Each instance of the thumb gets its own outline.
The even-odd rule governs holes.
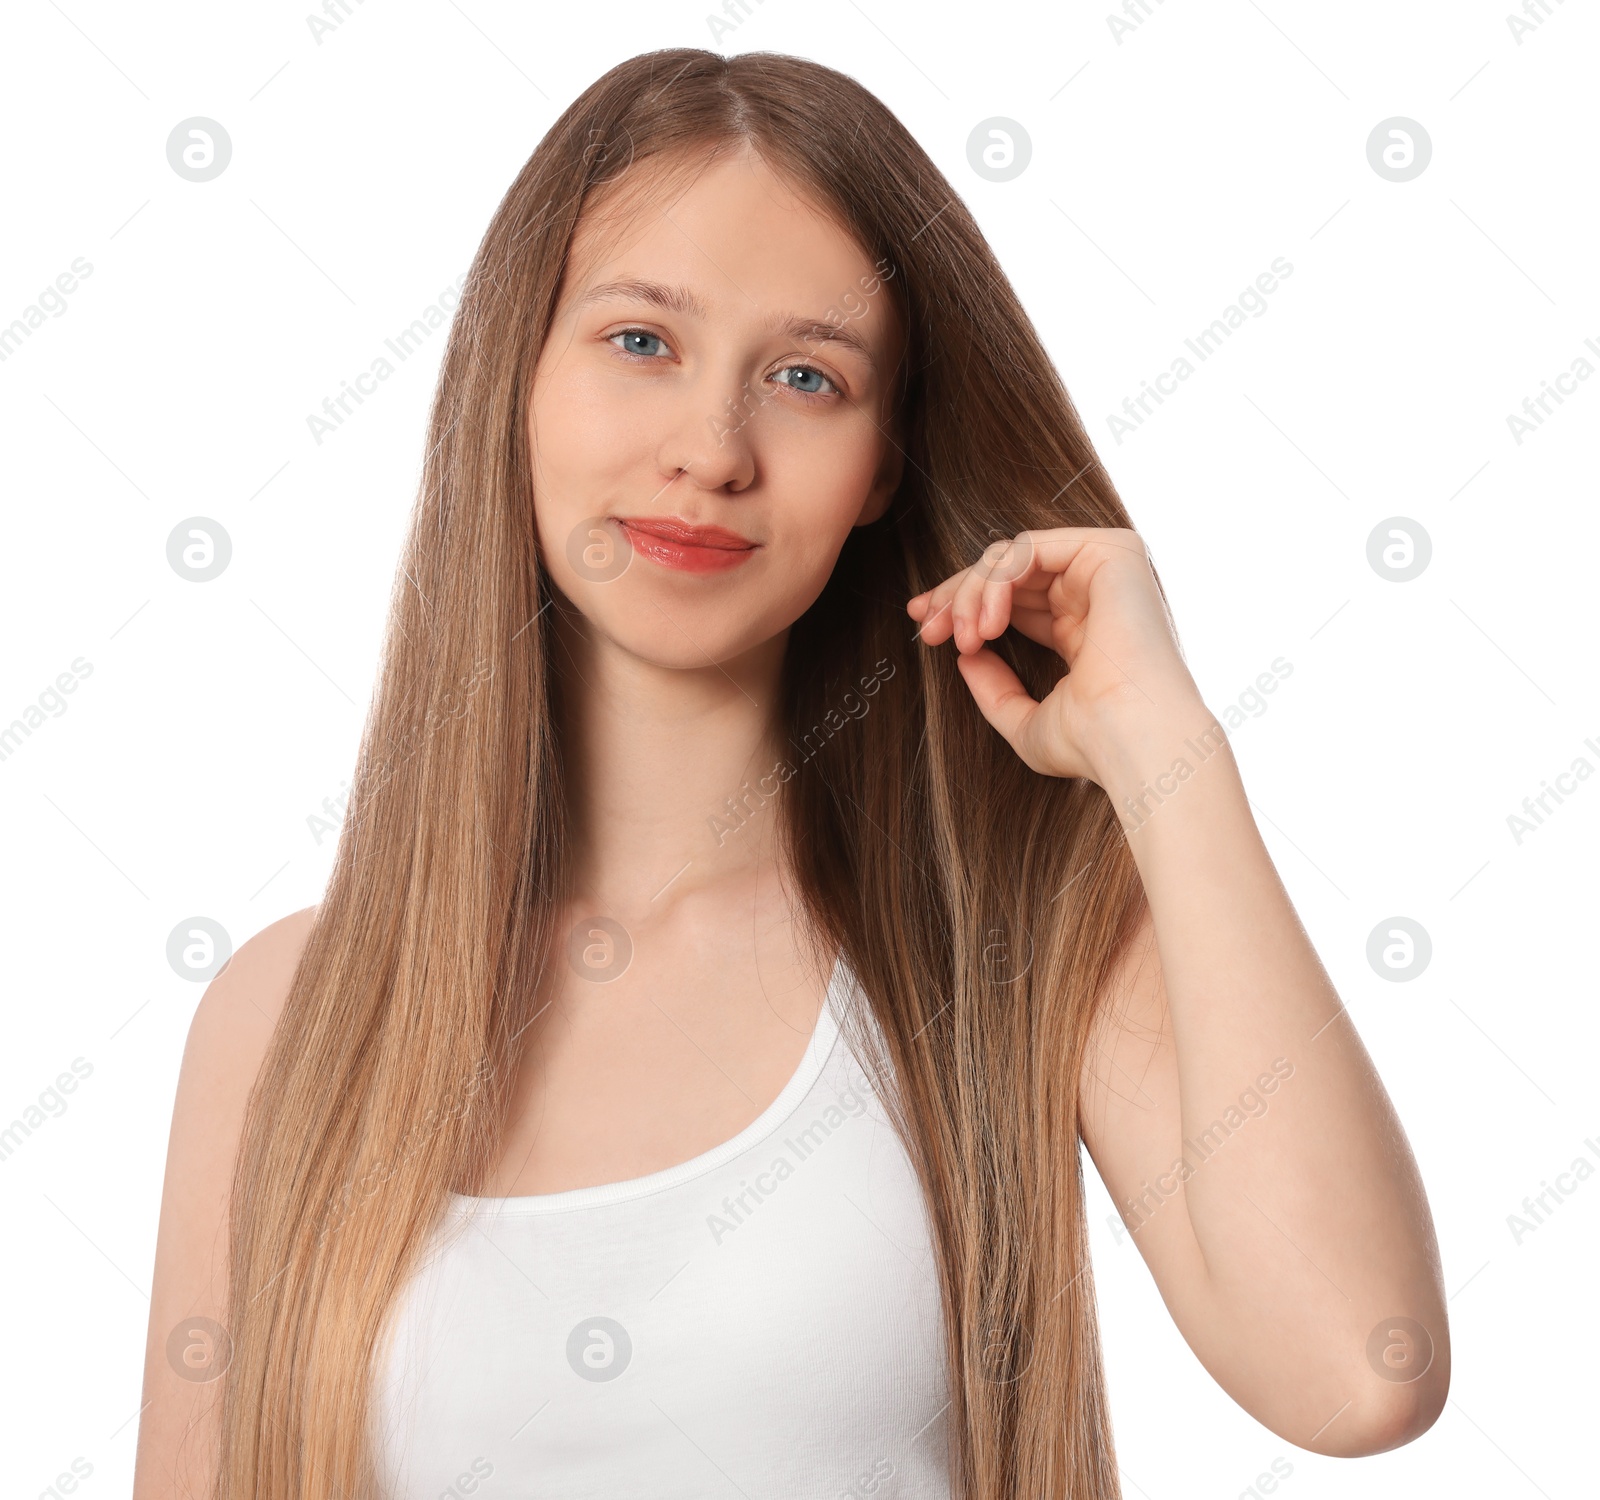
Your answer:
[[[985,647],[974,654],[957,654],[958,668],[984,718],[1020,755],[1022,737],[1029,722],[1041,706],[1031,696],[1013,670],[993,651]]]

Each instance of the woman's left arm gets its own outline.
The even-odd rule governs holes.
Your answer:
[[[1079,1120],[1086,1144],[1181,1333],[1209,1372],[1250,1413],[1284,1439],[1321,1454],[1352,1456],[1388,1450],[1425,1432],[1444,1406],[1450,1370],[1446,1309],[1431,1213],[1406,1137],[1373,1065],[1298,919],[1257,830],[1228,740],[1185,667],[1141,539],[1130,530],[1069,528],[1024,533],[907,605],[929,646],[954,638],[961,671],[982,714],[1036,772],[1092,778],[1113,800],[1142,879],[1148,905],[1141,929],[1121,960],[1084,1066]],[[1035,701],[1001,659],[982,645],[1010,627],[1059,651],[1070,669],[1046,700]]]

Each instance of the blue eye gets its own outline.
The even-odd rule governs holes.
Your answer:
[[[830,392],[837,393],[837,386],[826,376],[814,368],[805,366],[792,366],[776,372],[778,378],[792,373],[809,382],[819,382],[826,390],[810,384],[804,386],[785,380],[780,381],[801,396],[821,396]]]
[[[660,336],[641,329],[629,329],[612,336],[608,341],[615,343],[619,339],[626,342],[618,346],[628,353],[641,357],[650,357],[666,346]],[[655,348],[647,347],[641,348],[639,344],[659,346]]]

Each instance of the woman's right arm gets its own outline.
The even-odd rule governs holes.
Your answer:
[[[221,1386],[208,1371],[209,1325],[221,1325],[226,1317],[229,1194],[246,1100],[258,1074],[317,909],[308,908],[275,922],[244,943],[206,989],[191,1022],[177,1086],[160,1212],[132,1500],[204,1500],[213,1482]]]

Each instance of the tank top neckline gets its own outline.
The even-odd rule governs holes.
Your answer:
[[[682,1163],[639,1177],[552,1193],[495,1197],[464,1195],[452,1192],[448,1196],[449,1211],[458,1215],[557,1213],[613,1205],[649,1196],[692,1180],[719,1167],[772,1135],[808,1094],[821,1075],[840,1035],[836,1009],[843,1006],[850,977],[842,951],[837,957],[812,1034],[798,1067],[770,1105],[735,1136]]]

